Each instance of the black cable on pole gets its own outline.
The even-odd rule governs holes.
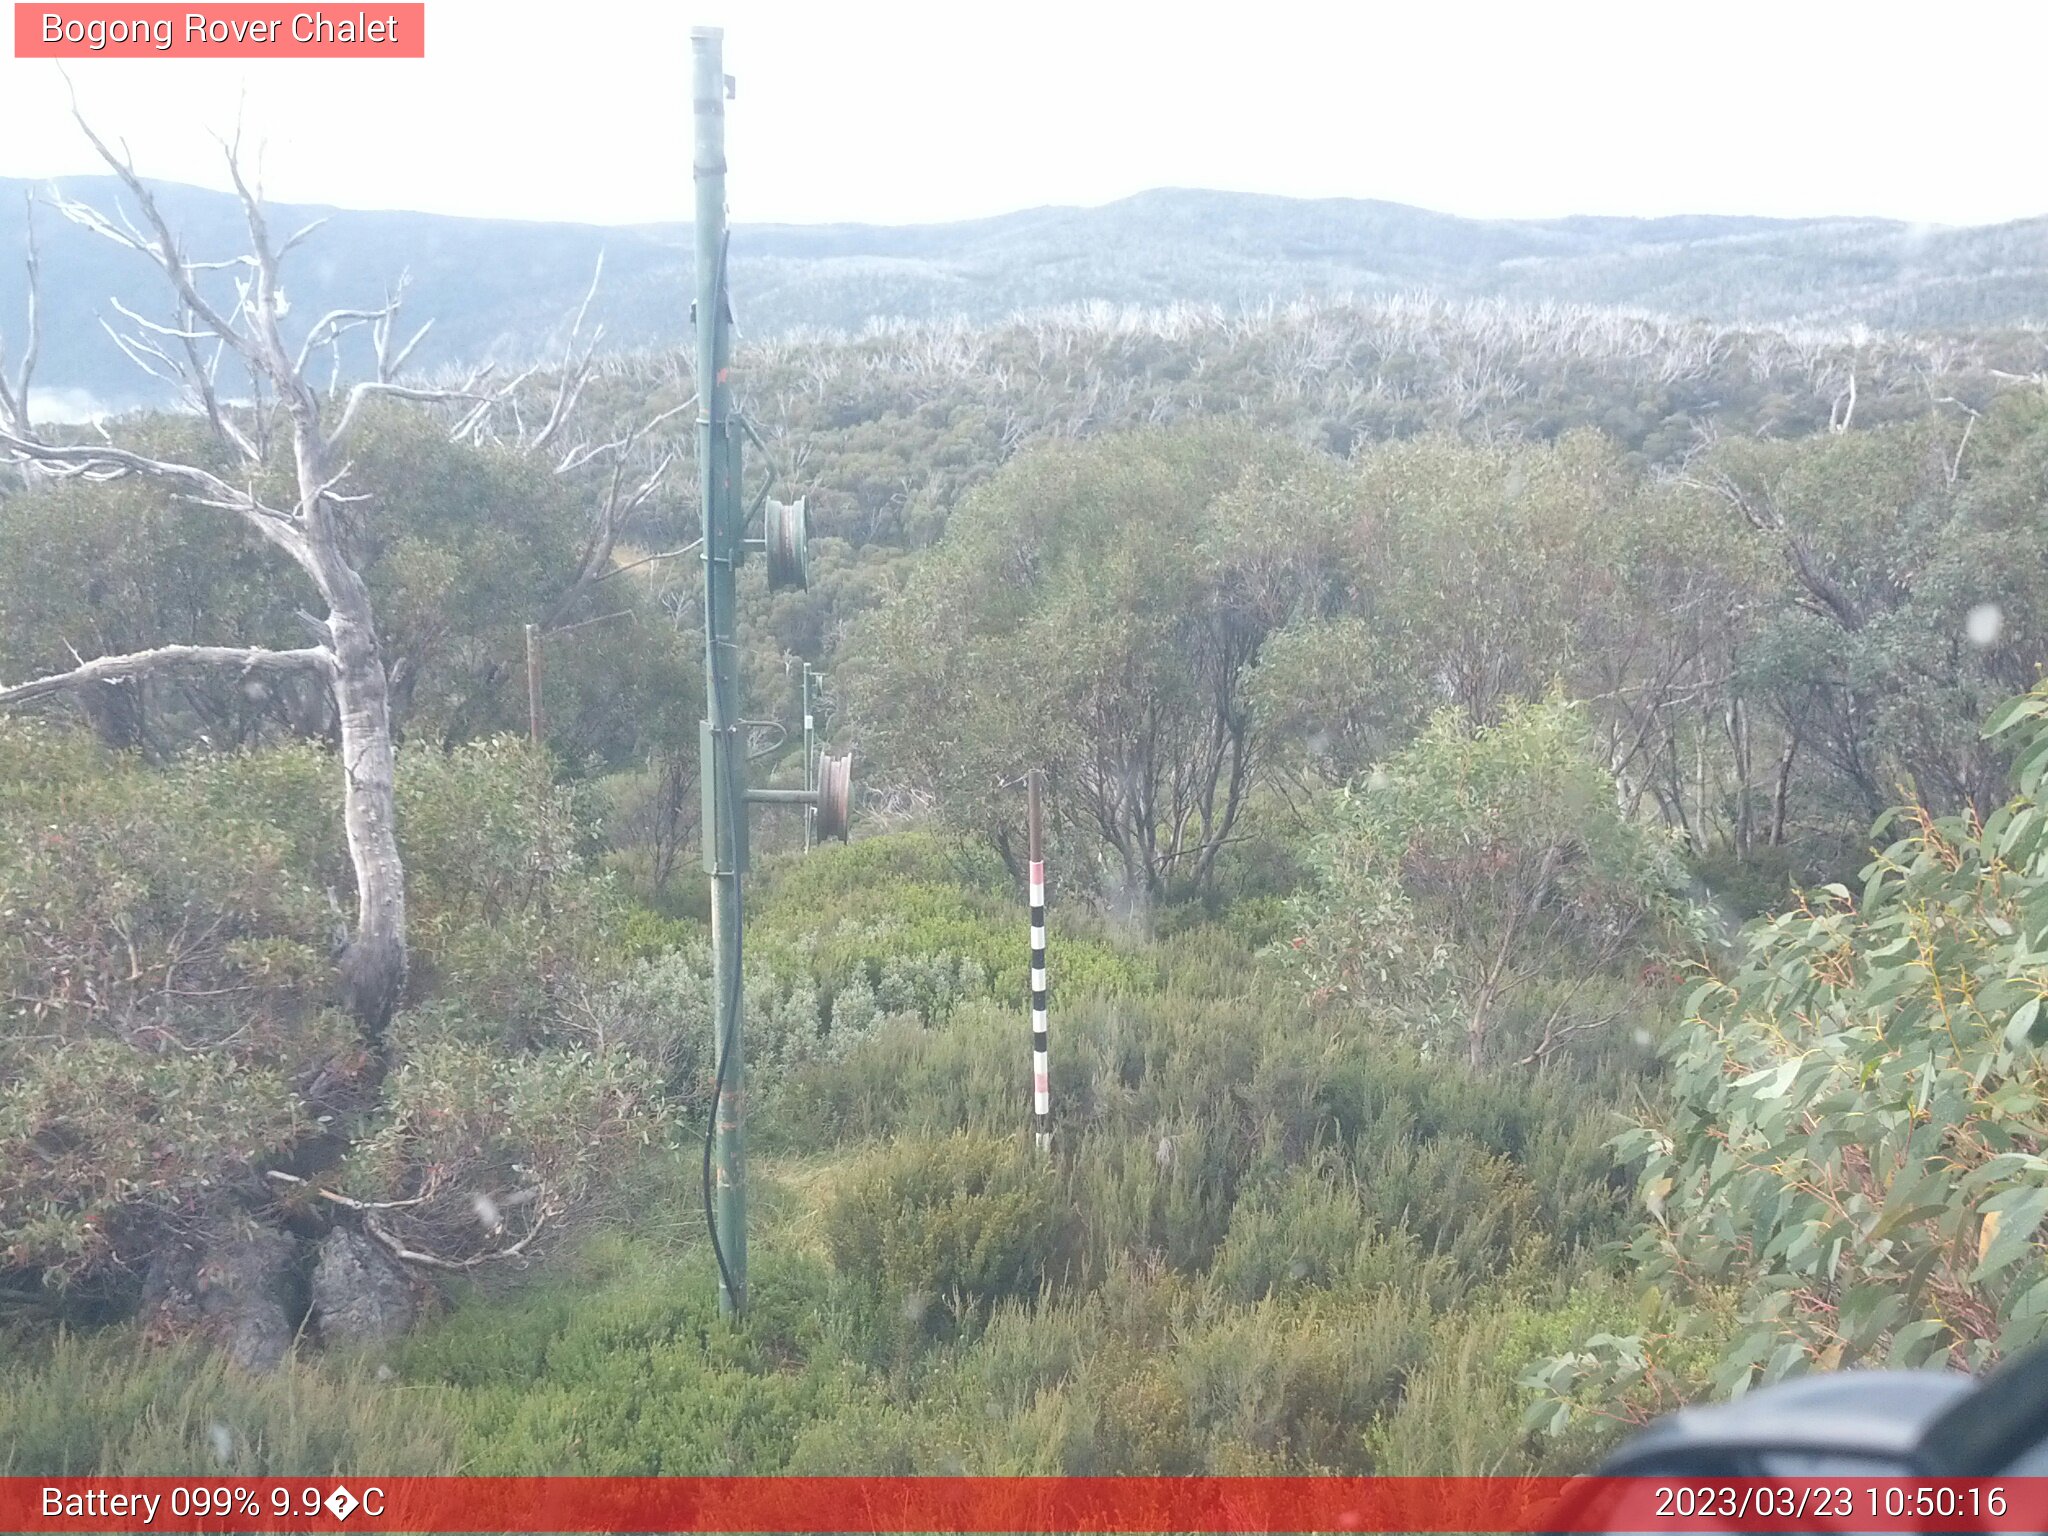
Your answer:
[[[728,989],[726,1020],[719,1039],[710,1110],[704,1141],[701,1191],[707,1228],[722,1284],[738,1310],[744,1300],[735,1284],[720,1240],[714,1206],[713,1154],[717,1129],[717,1119],[726,1081],[726,1071],[738,1033],[739,1006],[739,963],[736,955],[733,970],[733,983]],[[737,867],[734,872],[735,947],[743,915],[743,900]],[[730,792],[726,795],[727,829],[731,848],[738,849],[736,815]]]

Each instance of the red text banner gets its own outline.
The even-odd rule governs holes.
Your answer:
[[[1688,1479],[1338,1478],[364,1478],[0,1478],[0,1530],[19,1532],[733,1532],[1134,1533],[1369,1532],[2048,1531],[2048,1478],[1946,1480],[1881,1478]]]
[[[16,58],[425,58],[425,3],[382,3],[326,6],[259,3],[198,4],[21,3],[14,3],[14,51]]]

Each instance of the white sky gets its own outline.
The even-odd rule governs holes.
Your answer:
[[[277,200],[510,217],[629,222],[688,218],[689,26],[721,24],[740,95],[728,110],[732,213],[736,220],[914,222],[968,217],[1051,203],[1095,204],[1159,185],[1391,199],[1473,216],[1676,213],[1871,214],[1938,223],[1981,223],[2048,213],[2048,163],[2042,136],[2048,7],[2037,0],[1769,0],[1465,3],[1454,0],[1259,0],[1254,4],[964,0],[429,0],[425,61],[80,60],[67,66],[94,123],[128,139],[146,176],[220,185],[210,130],[229,130],[243,95],[249,136],[265,140],[265,191]],[[0,175],[49,177],[92,170],[52,62],[0,57]],[[375,0],[329,1],[329,14],[376,13]]]

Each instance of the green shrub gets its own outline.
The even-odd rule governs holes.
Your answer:
[[[1028,965],[1024,895],[991,860],[949,847],[929,833],[893,833],[841,846],[828,845],[763,872],[762,889],[749,908],[749,930],[759,956],[784,976],[808,970],[832,1009],[842,991],[866,987],[884,1012],[914,1014],[927,1024],[942,1023],[964,1002],[984,997],[1021,1000],[1027,995]],[[1077,904],[1051,919],[1054,984],[1063,998],[1146,988],[1155,978],[1148,958],[1108,943]]]
[[[384,1216],[384,1223],[409,1245],[453,1261],[501,1247],[573,1220],[587,1225],[610,1199],[632,1185],[635,1168],[667,1140],[669,1128],[659,1082],[641,1061],[623,1052],[541,1048],[509,1055],[472,1043],[408,1041],[404,1061],[386,1081],[383,1102],[339,1171],[335,1183],[383,1199],[403,1190],[407,1205]]]
[[[1268,1301],[1222,1313],[1180,1337],[1173,1361],[1193,1428],[1208,1441],[1208,1470],[1221,1473],[1276,1472],[1365,1472],[1371,1470],[1362,1431],[1375,1414],[1394,1403],[1408,1374],[1423,1362],[1430,1344],[1429,1311],[1401,1290],[1390,1289],[1361,1297]]]
[[[463,1470],[478,1475],[698,1475],[778,1472],[809,1428],[846,1413],[859,1398],[857,1370],[835,1352],[822,1324],[837,1302],[832,1277],[814,1262],[765,1251],[750,1266],[750,1317],[743,1329],[718,1318],[710,1253],[699,1245],[682,1259],[657,1246],[613,1239],[593,1242],[561,1274],[513,1296],[473,1302],[401,1349],[396,1361],[405,1382],[433,1390],[459,1428]]]
[[[241,754],[199,754],[158,767],[98,749],[79,736],[0,716],[0,996],[0,1265],[33,1282],[72,1283],[140,1274],[163,1237],[221,1199],[263,1200],[256,1173],[318,1136],[354,1137],[367,1110],[372,1138],[339,1175],[362,1198],[410,1200],[393,1225],[453,1243],[456,1257],[494,1233],[471,1209],[477,1198],[521,1200],[527,1216],[591,1206],[614,1150],[663,1138],[653,1066],[602,1039],[581,1001],[602,981],[610,892],[590,871],[583,821],[574,797],[551,783],[545,760],[520,743],[487,742],[446,754],[409,747],[400,771],[401,840],[407,856],[416,964],[408,1003],[388,1034],[389,1074],[373,1073],[370,1050],[332,1003],[332,956],[347,883],[332,757],[303,744]],[[384,1103],[363,1104],[379,1076]]]
[[[220,1058],[143,1055],[119,1042],[102,1040],[63,1045],[38,1053],[27,1076],[0,1086],[0,1151],[7,1171],[0,1173],[0,1267],[42,1272],[46,1283],[60,1285],[142,1253],[231,1174],[246,1177],[252,1160],[281,1151],[309,1129],[296,1100],[278,1074]]]
[[[1683,874],[1671,841],[1618,810],[1612,773],[1595,757],[1586,720],[1576,705],[1508,703],[1498,724],[1477,726],[1455,711],[1438,715],[1424,734],[1360,784],[1329,799],[1313,854],[1317,883],[1295,902],[1297,931],[1278,951],[1312,1005],[1327,1014],[1361,1016],[1384,1034],[1405,1036],[1430,1052],[1463,1056],[1469,1064],[1532,1064],[1612,1018],[1566,986],[1542,1010],[1529,1007],[1530,984],[1540,978],[1612,975],[1694,919],[1678,896]]]
[[[1483,1244],[1493,1265],[1516,1245],[1511,1235],[1533,1219],[1560,1249],[1590,1248],[1623,1234],[1626,1185],[1617,1177],[1606,1144],[1620,1112],[1605,1099],[1611,1088],[1583,1083],[1565,1072],[1472,1074],[1447,1071],[1408,1051],[1344,1051],[1318,1088],[1318,1100],[1336,1136],[1347,1146],[1371,1206],[1389,1220],[1441,1235],[1484,1221],[1508,1220],[1500,1242]],[[1500,1202],[1468,1213],[1446,1197],[1435,1181],[1446,1176],[1473,1179],[1494,1190]],[[1447,1139],[1458,1144],[1451,1155],[1428,1150]],[[1375,1186],[1374,1169],[1389,1181]]]
[[[1201,1273],[1209,1265],[1229,1226],[1233,1197],[1242,1173],[1243,1149],[1223,1130],[1188,1120],[1166,1121],[1159,1133],[1099,1130],[1078,1136],[1067,1161],[1069,1185],[1077,1212],[1077,1250],[1085,1275],[1102,1276],[1126,1258],[1165,1265],[1181,1273]]]
[[[339,843],[322,755],[302,747],[240,757],[201,757],[160,771],[94,747],[82,737],[0,715],[0,1125],[0,1264],[67,1281],[135,1266],[168,1224],[208,1192],[246,1181],[256,1160],[282,1153],[312,1127],[292,1088],[326,1060],[347,1058],[355,1042],[347,1024],[328,1009],[330,913],[316,885]]]
[[[856,1034],[843,1054],[795,1066],[765,1100],[757,1124],[762,1148],[812,1152],[893,1135],[941,1135],[965,1129],[991,1130],[1026,1124],[1030,1102],[1029,1027],[1022,1012],[983,1003],[963,1010],[944,1029],[928,1029],[909,1019],[883,1019],[876,1013],[867,1031]]]
[[[958,1321],[1000,1299],[1035,1295],[1052,1277],[1066,1238],[1066,1218],[1056,1177],[1034,1155],[1023,1138],[962,1134],[936,1141],[900,1141],[866,1156],[837,1186],[824,1212],[824,1232],[836,1267],[900,1301],[909,1314],[936,1323],[949,1312]]]
[[[1293,1169],[1274,1190],[1242,1194],[1231,1210],[1227,1235],[1209,1272],[1220,1293],[1239,1302],[1257,1302],[1277,1292],[1334,1285],[1367,1259],[1376,1240],[1376,1227],[1347,1168]]]
[[[1801,879],[1790,849],[1781,845],[1759,844],[1744,854],[1730,848],[1719,848],[1693,856],[1688,863],[1719,906],[1733,918],[1744,921],[1785,908]]]
[[[554,782],[548,758],[519,740],[498,737],[445,752],[416,748],[402,752],[398,770],[399,838],[406,865],[415,995],[448,998],[476,1019],[492,1021],[497,1039],[516,1048],[547,1038],[575,981],[600,978],[616,951],[605,935],[620,918],[620,902],[607,881],[594,872],[591,809],[583,794]]]

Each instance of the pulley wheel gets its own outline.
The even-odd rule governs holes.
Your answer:
[[[817,801],[815,809],[815,834],[820,841],[833,837],[845,843],[849,838],[851,754],[825,754],[821,756],[818,774]]]
[[[767,564],[768,583],[771,591],[804,590],[807,586],[807,551],[808,523],[806,498],[799,498],[790,504],[768,499],[763,508],[763,535]]]

